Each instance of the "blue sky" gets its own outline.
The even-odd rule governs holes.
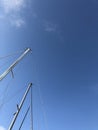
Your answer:
[[[0,57],[19,51],[23,51],[25,48],[29,47],[32,49],[32,53],[29,53],[17,66],[14,70],[15,77],[13,80],[10,73],[0,84],[0,95],[1,93],[0,101],[0,105],[5,99],[5,103],[0,109],[0,130],[6,130],[8,127],[15,111],[17,102],[19,103],[24,92],[29,82],[33,82],[35,87],[33,88],[34,98],[33,102],[34,110],[34,129],[47,130],[98,130],[98,102],[97,104],[98,96],[98,2],[95,0],[74,0],[76,1],[68,0],[35,0],[0,0]],[[0,63],[1,68],[0,73],[10,65],[19,55],[18,53],[17,55],[1,60]],[[23,108],[22,113],[19,114],[21,118],[29,105],[29,95]],[[23,129],[27,129],[29,126],[29,114],[28,119],[24,125]],[[44,102],[43,104],[40,100],[39,89],[40,86],[42,98]],[[18,125],[20,121],[20,117],[17,121],[14,129],[18,129]],[[4,90],[8,84],[8,89],[5,93]],[[7,97],[10,101],[6,101]],[[19,94],[19,90],[21,90]],[[12,96],[16,94],[16,96]]]

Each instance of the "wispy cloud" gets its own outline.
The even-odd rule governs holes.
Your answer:
[[[44,31],[48,33],[55,34],[55,36],[57,36],[59,38],[60,42],[64,43],[65,39],[64,41],[64,37],[62,31],[60,27],[60,24],[57,23],[52,21],[53,20],[42,19],[41,22],[41,26],[42,26]]]
[[[24,7],[28,6],[26,4],[27,0],[1,0],[0,3],[1,5],[0,6],[2,10],[2,14],[4,14],[0,16],[0,19],[5,19],[3,18],[7,19],[8,22],[8,19],[12,26],[13,25],[17,27],[20,27],[24,25],[25,25],[25,21],[23,17],[22,15],[21,17],[21,12],[23,11]]]
[[[25,21],[22,19],[18,19],[20,18],[13,20],[11,20],[11,25],[18,27],[18,28],[24,25],[25,25]]]
[[[0,126],[0,130],[7,130],[2,126]]]
[[[44,27],[45,31],[50,32],[56,32],[58,27],[57,24],[55,24],[51,22],[45,21],[44,23]]]
[[[12,13],[12,11],[18,11],[22,9],[25,5],[25,1],[23,0],[1,0],[1,3],[2,7],[6,13]]]

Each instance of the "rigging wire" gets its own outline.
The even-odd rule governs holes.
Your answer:
[[[8,61],[5,62],[0,65],[0,69],[6,65],[6,64],[10,62]]]
[[[48,126],[46,113],[44,106],[44,103],[41,92],[41,88],[39,86],[39,94],[42,107],[43,114],[46,127],[46,130],[48,130]]]
[[[5,88],[3,93],[1,94],[5,97],[6,97],[8,89],[9,89],[10,85],[11,84],[13,79],[11,78],[9,82],[7,84]]]
[[[0,95],[0,99],[2,96],[2,103],[0,103],[0,109],[1,107],[2,106],[6,104],[6,103],[13,99],[12,97],[18,96],[15,94],[19,93],[18,94],[23,90],[24,90],[25,87],[23,87],[18,90],[17,91],[17,92],[12,94],[8,99],[7,95],[8,97],[8,90],[10,86],[14,79],[15,82],[15,79],[13,78],[11,78],[9,82],[7,84],[5,88],[1,94]],[[17,73],[16,74],[17,76]]]
[[[25,87],[22,87],[22,88],[18,90],[18,91],[14,93],[8,98],[5,99],[7,100],[4,100],[5,98],[3,100],[1,104],[0,105],[0,109],[6,104],[12,100],[16,97],[24,90],[25,90]],[[13,97],[13,98],[12,99],[12,97]]]
[[[38,91],[40,102],[42,107],[43,117],[45,124],[45,129],[48,130],[49,130],[48,125],[48,123],[45,109],[44,107],[44,103],[41,91],[40,83],[39,78],[40,80],[38,69],[39,71],[39,65],[36,58],[32,59],[34,60],[33,63],[33,68],[35,72],[36,76],[36,81],[38,82],[35,83],[35,87],[39,88],[38,89]],[[37,58],[37,56],[39,54],[34,53]],[[38,125],[38,130],[40,127],[39,126],[40,122]]]
[[[9,54],[5,56],[1,56],[0,59],[1,60],[14,56],[23,52],[23,50],[19,51],[17,51],[14,53]]]
[[[49,128],[48,127],[48,123],[46,113],[44,105],[44,101],[42,95],[40,86],[37,86],[39,95],[40,101],[42,107],[43,117],[45,125],[46,128],[44,129],[48,130]]]
[[[20,125],[19,130],[21,130],[21,129],[26,118],[30,109],[30,106],[29,106],[26,112],[22,121]]]
[[[33,97],[32,92],[32,88],[31,86],[30,97],[30,118],[31,126],[31,130],[33,130],[33,108],[32,99]]]
[[[7,92],[8,91],[12,78],[7,84],[4,90],[0,96],[3,98],[1,98],[2,100],[0,104],[0,109],[2,107],[5,101],[5,96],[6,98]]]

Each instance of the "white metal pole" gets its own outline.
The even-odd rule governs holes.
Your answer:
[[[0,81],[4,78],[5,78],[6,75],[11,71],[12,71],[13,68],[18,64],[20,60],[22,60],[27,53],[31,51],[30,47],[29,49],[28,47],[19,58],[14,62],[12,63],[14,64],[10,65],[10,67],[6,70],[3,72],[4,73],[0,75]]]
[[[22,99],[18,108],[16,112],[10,125],[8,129],[8,130],[12,130],[13,127],[17,118],[20,111],[26,98],[29,91],[32,85],[32,84],[31,82],[28,86],[26,91]]]

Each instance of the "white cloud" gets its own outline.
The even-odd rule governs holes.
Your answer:
[[[60,42],[64,43],[65,39],[64,41],[64,37],[61,29],[59,24],[57,23],[52,22],[54,21],[49,21],[45,19],[43,19],[42,22],[41,21],[44,31],[45,31],[49,33],[55,34],[57,37],[58,35],[58,37],[60,41]]]
[[[13,26],[20,27],[24,25],[25,25],[25,21],[22,19],[14,19],[16,20],[12,20],[11,23]]]
[[[5,13],[11,13],[13,11],[18,11],[22,9],[25,5],[25,1],[23,0],[1,0],[1,7],[4,9]]]
[[[4,20],[4,18],[6,22],[8,22],[13,26],[20,27],[24,25],[26,24],[24,23],[26,23],[24,19],[25,19],[24,16],[21,15],[21,13],[23,10],[25,6],[26,8],[27,0],[0,0],[0,6],[2,10],[2,15],[0,15],[0,19]]]
[[[2,126],[0,126],[0,130],[7,130]]]

